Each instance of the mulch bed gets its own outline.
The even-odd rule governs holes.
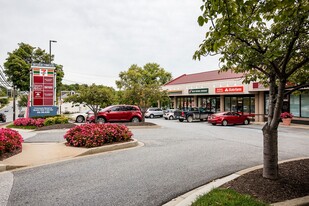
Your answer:
[[[46,126],[40,127],[35,130],[38,131],[49,130],[54,129],[68,129],[72,128],[76,126],[76,124],[71,123],[67,123],[65,124],[57,124]]]
[[[283,163],[279,165],[279,180],[270,180],[262,177],[262,169],[256,170],[243,175],[236,179],[223,185],[224,186],[220,186],[224,188],[229,188],[243,194],[247,194],[254,197],[267,203],[274,203],[301,197],[309,195],[309,159],[303,159],[305,160],[300,160]]]
[[[36,131],[50,130],[53,129],[69,129],[74,127],[78,124],[70,123],[66,123],[68,124],[56,124],[48,126],[44,126],[36,129]],[[121,122],[119,123],[111,123],[114,124],[123,124],[127,126],[156,126],[156,124],[148,122],[139,122],[135,123],[131,122]]]
[[[23,149],[18,149],[13,152],[9,153],[5,153],[1,155],[0,156],[0,161],[4,161],[3,160],[15,155],[23,151],[21,150]]]

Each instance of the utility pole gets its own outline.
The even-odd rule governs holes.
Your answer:
[[[52,43],[57,43],[57,41],[55,40],[49,40],[49,64],[51,64],[52,60],[51,47],[51,43],[54,42]]]
[[[16,112],[16,87],[17,86],[13,85],[13,122],[16,118],[16,114],[15,116]]]

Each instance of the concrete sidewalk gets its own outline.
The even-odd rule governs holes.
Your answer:
[[[22,167],[34,166],[52,163],[59,161],[71,159],[75,157],[104,152],[122,149],[138,146],[139,144],[137,140],[133,140],[133,141],[114,144],[101,146],[102,147],[90,148],[86,148],[74,147],[66,146],[64,142],[62,143],[22,143],[23,148],[21,153],[8,158],[0,162],[0,172],[3,171],[10,170]]]

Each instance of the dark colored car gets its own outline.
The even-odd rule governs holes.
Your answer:
[[[192,107],[194,108],[190,108],[186,111],[182,111],[182,112],[179,118],[179,121],[182,122],[185,120],[187,120],[187,122],[191,122],[195,120],[202,121],[207,120],[209,115],[213,114],[213,112],[208,111],[207,112],[205,108],[200,108]]]
[[[250,115],[244,115],[234,112],[224,112],[220,113],[217,113],[212,115],[208,118],[208,122],[212,124],[212,125],[216,125],[219,124],[224,126],[238,124],[242,124],[246,125],[250,123],[249,116]]]
[[[5,122],[6,122],[6,115],[4,113],[0,113],[0,121]]]
[[[97,122],[99,123],[112,122],[120,122],[127,121],[136,122],[140,122],[142,119],[142,114],[138,106],[132,105],[115,105],[104,108],[100,111],[97,116]],[[92,113],[93,116],[88,116],[87,121],[90,122],[95,122],[95,119],[93,114]]]

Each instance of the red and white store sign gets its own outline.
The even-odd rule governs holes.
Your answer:
[[[215,93],[242,93],[244,91],[243,86],[235,86],[233,87],[225,87],[215,88]]]

